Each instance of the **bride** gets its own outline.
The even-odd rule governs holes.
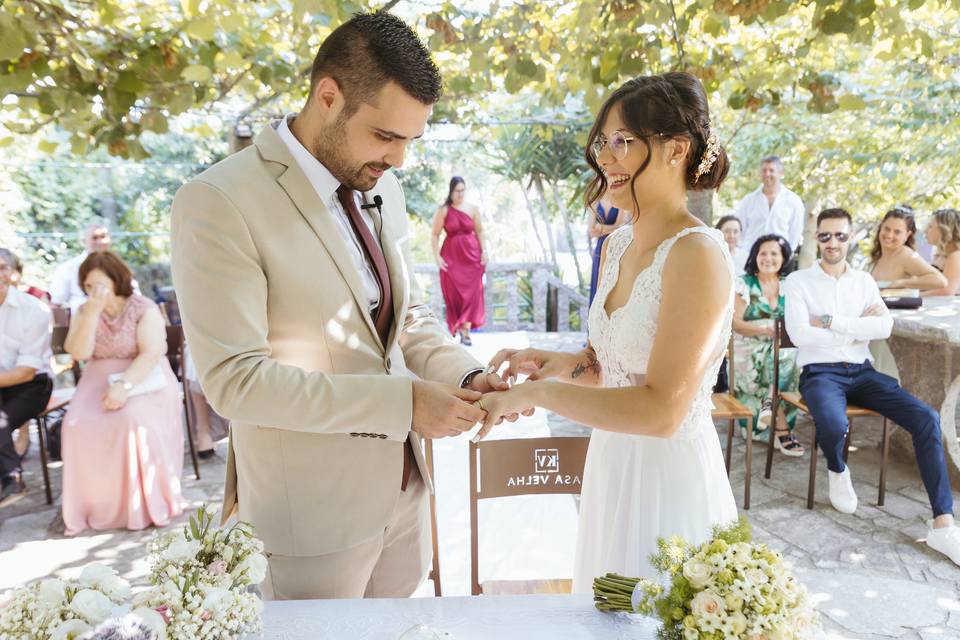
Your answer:
[[[588,138],[587,161],[596,173],[586,195],[590,205],[608,191],[615,206],[635,212],[633,221],[611,234],[603,247],[598,290],[589,315],[589,347],[576,354],[533,349],[500,351],[490,363],[496,372],[506,363],[505,378],[528,373],[527,381],[507,391],[486,395],[480,402],[488,415],[476,439],[482,438],[498,421],[538,406],[593,428],[583,480],[573,592],[591,592],[593,579],[608,572],[652,578],[656,576],[648,561],[660,536],[680,535],[696,545],[708,538],[714,525],[735,520],[737,513],[711,414],[711,392],[732,324],[734,268],[722,235],[693,217],[686,208],[686,190],[717,189],[727,174],[728,159],[711,128],[705,91],[697,78],[679,72],[634,78],[612,93],[603,106]]]

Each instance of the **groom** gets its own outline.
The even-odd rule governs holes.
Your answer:
[[[180,189],[172,206],[173,275],[188,341],[195,358],[203,388],[215,409],[232,421],[223,517],[234,514],[254,525],[268,552],[269,572],[261,588],[267,599],[402,597],[411,595],[426,575],[431,556],[428,492],[433,488],[422,456],[421,438],[441,438],[466,432],[486,414],[473,404],[485,392],[508,386],[453,343],[419,297],[410,269],[405,200],[391,167],[401,167],[408,142],[422,135],[431,109],[441,93],[441,80],[428,52],[410,28],[394,16],[381,12],[355,15],[324,40],[313,63],[308,100],[300,113],[268,124],[251,146],[214,166]]]

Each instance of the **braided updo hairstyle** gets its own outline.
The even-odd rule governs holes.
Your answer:
[[[691,190],[718,189],[729,171],[729,160],[723,147],[716,143],[716,156],[710,168],[697,177],[697,171],[706,153],[711,130],[710,115],[705,91],[701,83],[695,76],[682,72],[670,72],[651,76],[642,76],[629,80],[613,92],[603,105],[590,132],[587,144],[586,160],[596,174],[586,191],[586,203],[591,206],[603,196],[608,186],[603,171],[590,152],[593,142],[601,133],[601,129],[612,108],[619,108],[624,122],[629,129],[647,148],[647,158],[631,179],[631,192],[635,180],[648,166],[652,157],[651,140],[664,140],[676,137],[687,137],[691,143],[685,169],[686,187]],[[635,211],[640,208],[634,195]]]

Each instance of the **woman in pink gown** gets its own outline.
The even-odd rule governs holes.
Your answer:
[[[465,183],[462,177],[456,176],[451,179],[447,200],[437,211],[434,217],[432,233],[433,253],[440,272],[440,282],[446,308],[446,320],[451,334],[460,333],[461,342],[469,347],[472,343],[469,330],[484,325],[484,307],[483,278],[487,257],[483,247],[482,227],[478,207],[465,202]],[[440,249],[439,243],[441,231],[447,235]]]
[[[164,322],[155,302],[132,292],[130,268],[111,252],[92,252],[80,266],[79,279],[89,298],[72,320],[65,347],[75,359],[87,361],[67,413],[62,430],[63,484],[62,510],[67,535],[74,535],[88,528],[97,530],[121,528],[137,530],[153,525],[164,526],[183,509],[180,482],[183,460],[183,438],[177,381],[166,358],[166,338]],[[120,374],[119,379],[107,380],[111,374]]]

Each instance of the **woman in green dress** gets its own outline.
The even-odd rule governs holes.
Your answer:
[[[769,437],[769,426],[772,420],[773,351],[774,321],[783,317],[784,307],[782,284],[791,255],[789,243],[778,234],[760,236],[751,249],[745,267],[745,274],[737,280],[733,328],[735,332],[735,363],[736,371],[734,392],[738,400],[754,411],[754,438],[766,442]],[[774,446],[787,456],[802,456],[805,450],[793,434],[797,410],[780,403]],[[780,349],[779,391],[797,391],[799,378],[795,349]],[[741,427],[745,429],[746,421],[741,421]]]

